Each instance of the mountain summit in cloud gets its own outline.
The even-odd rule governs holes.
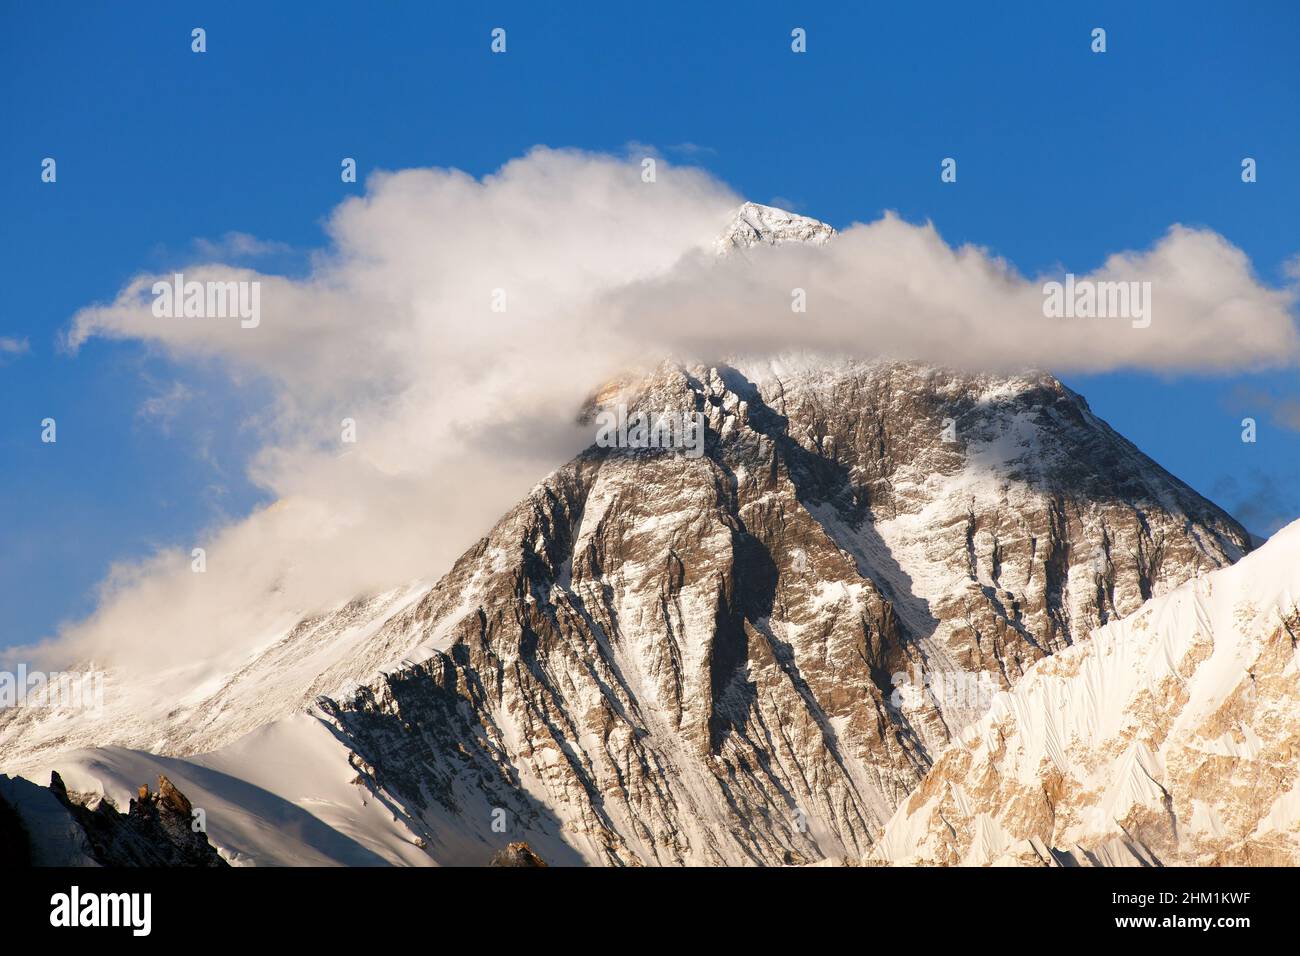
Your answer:
[[[945,697],[941,687],[1011,687],[1030,665],[1205,570],[1225,566],[1246,548],[1245,534],[1231,519],[1173,479],[1092,416],[1080,399],[1046,377],[998,379],[905,365],[838,364],[783,359],[747,366],[667,367],[618,397],[634,406],[694,408],[707,418],[707,453],[698,460],[666,452],[590,449],[541,484],[435,584],[354,602],[294,627],[239,668],[177,703],[115,687],[106,720],[75,726],[16,713],[0,731],[6,767],[34,762],[57,768],[77,789],[117,791],[142,772],[164,772],[193,798],[232,807],[213,819],[213,840],[244,859],[316,860],[322,846],[262,848],[240,820],[237,796],[214,785],[204,766],[267,788],[310,813],[313,793],[296,793],[285,746],[303,749],[355,781],[338,826],[375,800],[396,813],[365,845],[391,862],[419,860],[383,849],[392,829],[423,845],[430,862],[478,863],[476,846],[523,838],[546,859],[611,863],[772,863],[869,855],[885,822],[981,704],[968,696]],[[498,807],[512,823],[499,841],[489,825]],[[958,441],[945,442],[945,419],[959,421]],[[63,754],[60,749],[106,745],[134,747]],[[316,746],[313,725],[331,731]]]
[[[1248,534],[1233,519],[1154,463],[1091,412],[1085,400],[1046,373],[980,374],[913,362],[858,360],[794,353],[705,364],[670,362],[601,392],[594,406],[702,416],[705,454],[695,458],[667,448],[588,447],[522,498],[440,578],[342,602],[267,637],[235,665],[166,698],[122,671],[99,723],[10,711],[0,719],[0,766],[38,775],[56,768],[75,790],[118,795],[139,776],[165,774],[198,806],[212,807],[210,838],[234,862],[482,863],[519,840],[549,864],[782,864],[878,856],[887,823],[950,757],[943,753],[1053,654],[1075,659],[1095,628],[1108,635],[1151,602],[1236,561],[1251,548]],[[822,244],[831,228],[766,207],[744,206],[723,238],[732,249],[757,249],[788,238]],[[306,818],[312,825],[267,829],[266,820]],[[1148,699],[1149,723],[1177,699]]]
[[[732,221],[716,242],[715,249],[721,256],[761,244],[780,245],[787,243],[804,243],[815,246],[824,244],[836,235],[836,230],[827,224],[815,219],[794,214],[782,209],[746,201],[736,212]]]
[[[821,355],[1018,375],[1025,367],[1067,372],[1130,369],[1163,372],[1287,365],[1300,353],[1293,313],[1294,289],[1261,283],[1243,252],[1212,231],[1175,226],[1145,249],[1117,252],[1075,277],[1081,282],[1151,281],[1150,326],[1136,329],[1127,319],[1044,316],[1043,277],[1029,277],[983,247],[949,244],[931,224],[911,224],[893,214],[834,230],[812,219],[740,200],[726,185],[702,170],[662,163],[652,184],[627,159],[540,147],[477,179],[455,169],[411,169],[375,175],[325,221],[329,242],[303,274],[277,276],[217,262],[179,262],[162,275],[141,275],[107,302],[79,310],[68,329],[68,344],[124,338],[162,354],[196,395],[165,421],[174,434],[239,431],[248,481],[262,503],[145,557],[112,568],[93,613],[62,628],[50,645],[26,655],[59,666],[71,659],[108,659],[179,677],[152,685],[161,697],[182,697],[195,671],[217,680],[305,616],[323,613],[349,595],[383,593],[405,582],[439,576],[533,485],[592,442],[590,431],[574,427],[575,411],[611,379],[649,374],[663,357],[712,368],[733,356]],[[194,282],[261,282],[259,321],[159,319],[150,310],[149,289],[179,272]],[[194,547],[206,549],[206,573],[189,571]],[[141,420],[160,420],[150,405]]]

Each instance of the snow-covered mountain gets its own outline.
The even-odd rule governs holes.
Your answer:
[[[717,254],[725,256],[759,245],[779,245],[787,243],[800,243],[821,246],[835,236],[836,230],[828,224],[774,207],[748,202],[738,209],[732,221],[715,242],[714,249]]]
[[[788,356],[702,365],[663,364],[653,374],[603,390],[594,404],[705,417],[704,455],[594,446],[541,483],[440,579],[349,602],[269,637],[263,649],[179,695],[110,676],[107,716],[96,722],[16,710],[0,716],[0,769],[39,777],[56,768],[74,790],[125,793],[162,772],[209,815],[211,840],[237,862],[481,863],[510,842],[524,839],[548,863],[654,864],[799,862],[874,853],[881,829],[949,743],[1036,662],[1204,572],[1228,566],[1249,549],[1247,532],[1095,417],[1084,400],[1047,374],[978,375],[910,364]],[[722,237],[727,249],[785,241],[827,242],[830,226],[749,203]]]
[[[886,827],[876,858],[896,864],[1300,865],[1300,527],[1297,521],[1232,567],[1195,577],[1174,591],[1148,602],[1135,614],[1096,630],[1090,639],[1039,663],[942,757]]]

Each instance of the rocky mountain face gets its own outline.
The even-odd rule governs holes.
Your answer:
[[[889,823],[874,858],[894,864],[1179,865],[1300,865],[1300,651],[1300,525],[1297,521],[1233,567],[1205,574],[1144,605],[1136,614],[1095,631],[1090,640],[1040,662],[942,757]]]
[[[700,410],[707,419],[707,453],[698,460],[663,452],[595,448],[549,478],[454,567],[418,606],[431,623],[455,620],[440,649],[323,707],[347,740],[372,788],[400,792],[418,830],[420,813],[434,803],[455,807],[465,786],[488,788],[491,802],[533,821],[553,814],[585,859],[607,863],[780,863],[870,852],[874,836],[958,729],[1034,662],[1205,569],[1226,566],[1247,547],[1244,530],[1149,461],[1091,414],[1081,399],[1047,376],[992,380],[906,365],[769,365],[665,368],[625,399],[634,407]]]
[[[30,715],[0,716],[0,766],[48,764],[67,748],[116,744],[180,756],[216,749],[311,706],[345,750],[359,801],[381,805],[433,862],[483,862],[468,847],[526,839],[547,861],[607,864],[780,864],[873,854],[883,826],[923,778],[940,752],[1035,663],[1207,571],[1228,566],[1249,549],[1247,532],[1097,419],[1083,399],[1047,374],[977,375],[905,363],[785,356],[699,365],[671,364],[602,392],[593,407],[703,416],[705,441],[698,458],[671,448],[593,447],[544,481],[436,582],[355,601],[302,622],[231,672],[215,691],[167,701],[165,712],[109,694],[122,718],[69,727]],[[822,223],[752,204],[742,209],[720,245],[737,252],[758,242],[827,241],[834,232]]]

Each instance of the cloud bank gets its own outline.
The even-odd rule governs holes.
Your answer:
[[[188,547],[113,571],[94,616],[60,634],[54,653],[166,667],[236,655],[273,638],[302,614],[419,577],[435,577],[537,481],[593,439],[574,424],[576,408],[599,385],[636,364],[670,355],[706,361],[732,354],[798,350],[905,358],[984,368],[1227,370],[1293,363],[1300,354],[1292,289],[1269,288],[1254,278],[1247,256],[1213,232],[1175,226],[1149,251],[1117,253],[1087,279],[1152,282],[1152,324],[1139,330],[1123,319],[1047,319],[1042,306],[1044,277],[1025,277],[983,248],[949,246],[930,225],[912,225],[893,216],[849,227],[826,247],[762,247],[720,260],[711,247],[742,200],[701,170],[660,163],[656,183],[642,182],[640,164],[606,156],[538,148],[480,181],[456,170],[422,169],[373,175],[364,196],[345,200],[328,221],[329,245],[306,278],[292,279],[206,261],[184,266],[186,281],[260,281],[262,319],[255,329],[231,319],[157,318],[151,312],[151,286],[172,276],[138,276],[110,303],[84,309],[73,319],[65,343],[74,351],[94,337],[148,342],[178,363],[218,363],[234,386],[255,379],[274,399],[258,422],[266,440],[250,471],[276,503],[208,536],[206,573],[192,573]],[[791,312],[794,289],[805,290],[807,312]],[[355,422],[356,443],[341,442],[344,418]]]

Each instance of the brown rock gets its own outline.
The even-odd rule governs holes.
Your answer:
[[[526,842],[518,841],[509,844],[494,855],[488,865],[494,867],[523,867],[546,868],[547,864],[533,851]]]

